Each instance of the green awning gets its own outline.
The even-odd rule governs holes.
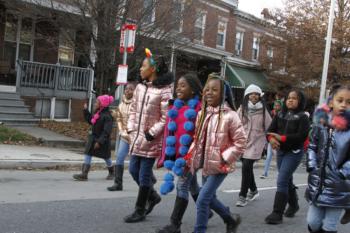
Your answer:
[[[228,80],[228,81],[232,87],[240,88],[244,88],[244,89],[250,85],[250,84],[254,84],[260,87],[263,91],[267,91],[271,90],[267,78],[262,71],[260,71],[252,69],[244,68],[232,65],[226,63],[225,75],[226,80]]]

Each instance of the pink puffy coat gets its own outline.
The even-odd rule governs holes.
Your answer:
[[[205,176],[232,172],[235,167],[235,162],[241,157],[245,150],[246,146],[246,135],[242,124],[236,112],[232,110],[226,103],[221,109],[221,115],[219,112],[219,107],[214,108],[212,107],[207,107],[207,113],[203,123],[203,129],[198,138],[196,133],[194,144],[193,142],[189,151],[192,155],[190,163],[191,165],[190,169],[192,173],[203,167],[203,175]],[[196,127],[199,127],[198,122],[201,112],[198,114]],[[220,123],[218,126],[219,120],[219,115],[220,115]]]
[[[272,120],[270,115],[266,109],[265,112],[265,128],[263,128],[264,117],[263,116],[263,109],[262,109],[250,114],[246,113],[247,115],[246,119],[242,119],[242,113],[241,108],[237,112],[243,123],[243,126],[247,135],[247,147],[245,152],[242,157],[246,159],[258,160],[261,159],[262,153],[267,143],[266,136],[266,132],[270,125]]]
[[[144,157],[153,158],[161,156],[163,132],[165,125],[167,108],[168,106],[168,101],[172,96],[172,77],[167,76],[163,76],[152,82],[138,84],[134,92],[133,100],[131,105],[129,118],[127,126],[128,132],[130,136],[131,145],[130,148],[130,154]],[[145,137],[145,132],[148,132],[155,138],[151,141],[147,141]]]

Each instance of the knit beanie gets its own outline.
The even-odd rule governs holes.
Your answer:
[[[253,93],[258,93],[261,97],[263,94],[263,93],[260,87],[256,86],[258,85],[250,84],[252,85],[249,85],[246,89],[244,93],[244,96],[246,96]]]
[[[99,100],[101,107],[101,108],[105,108],[109,106],[114,100],[114,97],[113,96],[105,95],[101,95],[103,96],[99,96],[97,99]]]

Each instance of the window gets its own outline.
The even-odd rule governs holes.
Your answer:
[[[260,41],[258,37],[254,37],[253,40],[252,58],[253,60],[257,61],[259,56],[259,45]]]
[[[176,31],[181,32],[182,32],[183,28],[183,22],[184,6],[184,2],[181,0],[174,0],[173,3],[173,8],[172,6],[173,11],[172,13],[174,26],[173,27]]]
[[[271,71],[272,67],[272,61],[274,53],[273,54],[274,50],[273,52],[273,47],[269,46],[268,45],[267,52],[267,56],[270,62],[269,64],[269,68]]]
[[[243,49],[243,44],[244,32],[238,31],[236,34],[235,50],[236,57],[237,56],[241,56]]]
[[[75,30],[71,29],[62,29],[60,30],[59,39],[58,60],[60,60],[58,62],[63,65],[73,65],[74,61],[74,52],[75,44],[74,46],[75,36]]]
[[[153,0],[145,0],[143,1],[143,5],[144,13],[143,11],[144,17],[144,22],[148,24],[150,24],[154,22],[155,20],[155,8]]]
[[[198,11],[196,15],[198,17],[196,17],[194,33],[194,39],[199,42],[203,43],[204,41],[205,24],[206,22],[206,14],[203,12]]]
[[[32,31],[33,24],[33,20],[30,18],[21,18],[11,14],[6,14],[5,33],[5,38],[4,36],[5,41],[4,52],[5,53],[4,57],[9,61],[11,69],[15,69],[16,59],[30,60],[31,56],[31,50],[33,38],[33,29]],[[17,41],[19,41],[19,46],[17,49]],[[16,53],[18,49],[18,58]]]
[[[223,48],[225,48],[226,30],[227,28],[227,22],[221,21],[219,21],[218,25],[217,42],[217,46]]]

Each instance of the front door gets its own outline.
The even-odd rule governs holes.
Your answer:
[[[4,32],[2,36],[0,32],[0,36],[4,37],[3,43],[4,43],[0,52],[0,85],[5,86],[16,86],[16,61],[20,59],[25,60],[32,60],[33,56],[33,41],[34,29],[35,25],[33,20],[30,18],[23,17],[7,12],[5,15],[5,21],[0,26],[0,31]],[[0,88],[3,89],[4,87]]]

